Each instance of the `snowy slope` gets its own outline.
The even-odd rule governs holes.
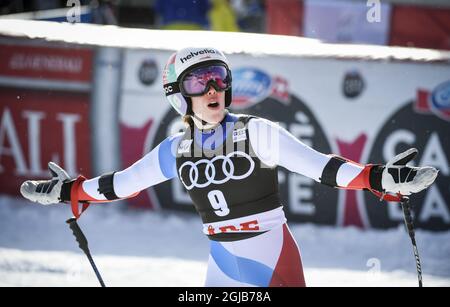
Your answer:
[[[191,215],[141,211],[126,211],[121,203],[92,205],[78,222],[88,238],[91,251],[107,285],[112,286],[202,286],[204,278],[208,253],[208,239],[202,235],[200,219]],[[43,207],[15,198],[0,196],[0,286],[96,286],[97,282],[86,258],[78,248],[70,230],[64,222],[71,214],[69,208],[64,206]],[[417,286],[417,280],[413,255],[409,238],[402,228],[386,231],[363,231],[353,228],[339,228],[292,224],[291,229],[301,248],[307,284],[311,286]],[[450,232],[438,233],[419,231],[416,236],[421,254],[425,286],[450,286]]]

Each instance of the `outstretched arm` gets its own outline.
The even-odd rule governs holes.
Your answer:
[[[263,119],[250,119],[249,126],[249,133],[250,141],[255,152],[259,159],[269,166],[281,166],[291,171],[311,178],[318,182],[333,186],[345,188],[357,187],[364,188],[364,183],[355,181],[356,178],[364,173],[364,166],[333,155],[326,155],[317,151],[300,141],[285,129],[273,122]]]
[[[65,172],[53,163],[49,163],[49,167],[61,171],[57,172],[52,171],[54,178],[48,181],[26,181],[21,187],[21,192],[24,197],[32,201],[44,204],[51,204],[70,201],[74,199],[81,202],[105,202],[132,197],[136,195],[142,190],[167,180],[171,179],[176,176],[175,154],[175,150],[181,135],[175,135],[166,139],[142,158],[126,169],[118,172],[108,173],[92,179],[87,180],[81,176],[76,179],[70,180]],[[43,189],[43,187],[49,181],[49,189]],[[61,181],[59,185],[50,183]],[[58,176],[59,173],[63,175]]]
[[[310,177],[316,181],[333,187],[358,190],[367,189],[379,196],[387,192],[405,194],[415,193],[428,187],[435,179],[438,172],[435,168],[429,167],[412,168],[405,166],[407,162],[412,159],[417,151],[412,149],[394,158],[392,163],[385,165],[363,165],[336,155],[325,155],[315,150],[303,143],[283,128],[273,122],[263,119],[251,119],[249,123],[249,138],[255,153],[261,161],[269,166],[274,166],[278,165],[286,168],[291,171]],[[396,176],[393,168],[396,161],[401,163],[396,164],[395,169],[403,167],[403,176]]]

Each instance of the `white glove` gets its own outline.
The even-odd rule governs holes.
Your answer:
[[[62,200],[60,199],[61,189],[64,181],[71,179],[66,172],[66,171],[56,164],[52,162],[48,162],[48,168],[52,175],[52,180],[34,181],[29,180],[24,182],[21,186],[20,191],[22,196],[33,202],[37,202],[43,205],[57,204]]]
[[[438,174],[438,170],[436,168],[427,166],[423,167],[410,167],[405,165],[414,158],[419,151],[413,147],[404,152],[399,154],[393,158],[386,164],[382,174],[382,187],[385,192],[395,193],[399,193],[402,195],[408,195],[422,191],[431,185],[435,180]]]

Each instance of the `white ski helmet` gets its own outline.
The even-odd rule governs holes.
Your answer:
[[[183,95],[180,90],[181,77],[190,70],[206,64],[220,63],[227,68],[230,80],[230,87],[225,92],[225,107],[228,107],[231,103],[232,98],[231,85],[231,73],[228,61],[224,54],[220,51],[214,48],[203,48],[189,47],[191,48],[186,48],[172,54],[169,58],[163,73],[163,85],[166,97],[173,108],[181,115],[192,115],[191,98]]]

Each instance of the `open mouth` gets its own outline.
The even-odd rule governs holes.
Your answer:
[[[219,103],[217,102],[212,102],[208,104],[208,108],[213,109],[215,109],[219,107]]]

